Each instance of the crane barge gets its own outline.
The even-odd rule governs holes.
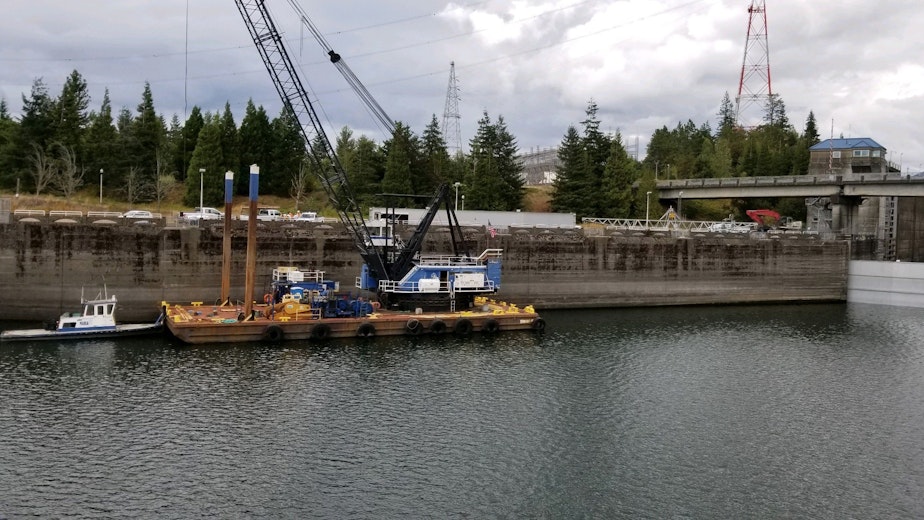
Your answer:
[[[369,298],[340,294],[339,283],[326,279],[323,272],[284,265],[273,270],[271,285],[261,304],[246,298],[242,305],[234,305],[226,299],[219,305],[203,306],[201,301],[186,305],[162,303],[168,330],[186,343],[200,343],[295,339],[313,339],[452,333],[464,335],[474,332],[494,333],[505,330],[544,330],[545,322],[530,305],[523,307],[491,298],[500,288],[502,249],[487,249],[477,255],[465,250],[461,228],[449,200],[449,186],[443,183],[429,202],[428,210],[406,241],[392,232],[384,236],[372,235],[343,169],[270,14],[263,0],[234,0],[286,110],[298,121],[305,149],[338,216],[352,236],[363,263],[356,285]],[[452,254],[422,255],[423,242],[438,212],[446,208]],[[255,175],[251,174],[251,207],[256,207]],[[252,285],[253,273],[248,272],[248,286]],[[255,231],[248,234],[248,240],[255,240]]]

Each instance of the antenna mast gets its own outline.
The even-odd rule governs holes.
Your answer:
[[[772,95],[768,40],[768,35],[765,0],[752,0],[748,10],[749,16],[746,41],[742,66],[740,75],[738,93],[736,97],[736,111],[735,116],[736,124],[741,125],[742,112],[754,103],[768,102]]]
[[[447,144],[447,148],[451,155],[459,155],[462,151],[460,125],[461,117],[459,111],[459,90],[456,78],[454,60],[451,64],[449,80],[441,130],[444,138]]]

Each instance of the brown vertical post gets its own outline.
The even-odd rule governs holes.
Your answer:
[[[231,262],[231,226],[233,202],[233,179],[234,175],[232,171],[227,171],[225,175],[225,209],[223,235],[223,250],[222,263],[221,286],[221,299],[222,305],[230,305],[230,284]]]
[[[257,218],[259,173],[259,168],[256,164],[250,165],[249,192],[249,209],[247,239],[245,282],[245,303],[244,312],[246,321],[252,319],[255,277],[256,257],[256,240]]]

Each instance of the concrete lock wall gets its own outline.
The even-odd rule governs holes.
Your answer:
[[[924,307],[924,264],[914,263],[864,261],[850,261],[849,266],[849,276],[848,280],[849,288],[847,301],[853,303],[864,303],[908,307]]]
[[[470,250],[476,254],[490,246],[504,249],[502,286],[496,298],[525,305],[534,304],[538,309],[846,300],[849,242],[793,235],[769,237],[756,234],[732,238],[715,235],[673,236],[667,234],[625,235],[617,231],[603,231],[592,237],[579,230],[513,228],[492,238],[484,227],[468,227],[463,231]],[[162,301],[214,303],[220,296],[222,224],[197,229],[155,226],[68,224],[40,221],[0,225],[0,279],[7,304],[0,308],[0,319],[53,321],[63,311],[76,309],[82,294],[92,298],[104,287],[120,301],[120,321],[153,320]],[[341,290],[351,290],[362,265],[356,246],[340,224],[260,223],[259,228],[255,298],[260,299],[269,285],[272,269],[283,264],[324,271],[331,278],[341,282]],[[244,298],[246,226],[236,222],[232,232],[232,299]],[[434,228],[424,243],[424,252],[447,253],[450,249],[446,229]]]

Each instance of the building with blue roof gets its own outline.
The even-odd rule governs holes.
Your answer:
[[[810,160],[808,173],[816,175],[829,173],[834,174],[867,173],[886,173],[899,170],[892,168],[887,159],[887,149],[872,139],[867,137],[847,138],[827,139],[816,144],[809,148]]]

